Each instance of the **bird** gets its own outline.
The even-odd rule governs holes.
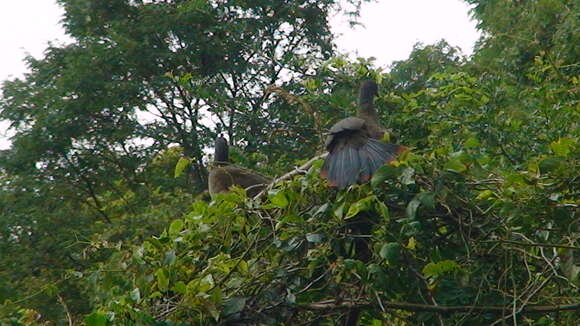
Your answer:
[[[363,183],[369,181],[375,171],[382,166],[392,161],[400,154],[406,150],[405,146],[393,144],[382,141],[389,133],[380,123],[374,104],[374,98],[378,93],[378,85],[373,80],[366,80],[361,83],[359,90],[359,105],[357,115],[340,120],[330,128],[325,144],[328,154],[321,170],[321,176],[327,180],[330,186],[341,189],[356,183]]]
[[[273,179],[250,170],[234,165],[229,162],[229,149],[227,140],[219,135],[215,141],[215,148],[214,161],[210,169],[208,179],[208,188],[209,192],[212,197],[219,193],[228,192],[232,186],[238,186],[247,190],[247,196],[254,197],[270,183]]]
[[[390,134],[381,124],[373,101],[378,92],[378,85],[373,80],[366,80],[361,83],[359,91],[357,115],[340,120],[330,128],[325,144],[328,154],[321,170],[321,176],[327,180],[330,186],[341,189],[357,183],[367,182],[379,167],[392,161],[400,154],[406,150],[405,146],[388,143],[382,140],[389,138]],[[373,217],[363,212],[351,218],[345,226],[353,236],[351,240],[353,247],[352,257],[366,263],[372,258],[373,253],[367,236],[372,233],[373,223]],[[346,325],[357,325],[361,312],[357,309],[351,309],[344,317],[341,324]]]

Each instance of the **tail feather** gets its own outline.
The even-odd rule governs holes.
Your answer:
[[[343,188],[349,185],[357,182],[358,172],[360,169],[360,156],[356,148],[350,147],[345,147],[340,151],[330,154],[325,162],[323,169],[326,173],[326,175],[331,185],[341,188]]]
[[[353,184],[365,182],[369,180],[377,169],[395,159],[396,157],[404,148],[403,146],[385,143],[370,137],[361,147],[357,148],[353,145],[347,145],[336,151],[330,152],[326,159],[321,172],[321,175],[326,178],[331,186],[343,188]]]
[[[399,151],[400,146],[387,143],[374,139],[370,138],[366,144],[361,149],[368,158],[373,161],[373,166],[372,170],[373,172],[381,166],[394,160]]]
[[[369,141],[361,150],[362,155],[364,155],[370,170],[372,174],[381,166],[384,164],[384,156],[387,155],[383,152],[383,148],[378,146],[371,141],[374,139],[369,139]]]

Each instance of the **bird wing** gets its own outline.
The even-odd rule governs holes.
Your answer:
[[[406,147],[387,143],[375,138],[375,134],[379,135],[381,133],[372,129],[372,124],[370,127],[363,118],[351,117],[337,122],[330,130],[326,143],[326,147],[329,153],[321,170],[321,176],[328,180],[329,184],[340,189],[352,184],[365,182],[369,180],[377,169],[383,165],[388,163],[395,159]]]
[[[339,121],[332,126],[330,130],[325,143],[325,147],[330,151],[330,147],[335,139],[350,135],[357,132],[363,131],[365,126],[365,120],[355,117],[349,117]]]

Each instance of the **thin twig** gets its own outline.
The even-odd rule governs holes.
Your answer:
[[[325,153],[316,156],[311,159],[302,165],[276,179],[270,183],[270,185],[263,190],[254,197],[255,200],[262,197],[277,184],[281,182],[289,179],[293,177],[294,175],[303,174],[309,169],[316,160],[322,159],[326,157],[329,153]]]
[[[62,306],[66,314],[69,325],[70,326],[74,326],[74,323],[71,315],[68,306],[60,294],[57,294],[58,299]]]
[[[533,306],[526,306],[530,299],[546,285],[551,279],[553,275],[550,275],[535,289],[525,298],[519,308],[517,310],[515,304],[513,305],[513,309],[512,313],[497,320],[489,326],[493,326],[502,322],[510,318],[515,318],[517,314],[521,313],[522,311],[535,312],[549,312],[547,311],[540,311],[528,309],[525,308],[535,307]],[[561,309],[564,310],[576,310],[580,309],[580,304],[574,304],[568,306],[576,306],[575,308],[567,309]],[[551,310],[554,311],[561,311],[559,310]],[[516,299],[514,296],[514,301]]]
[[[516,245],[530,247],[537,247],[556,248],[569,249],[576,250],[580,250],[580,247],[569,246],[565,245],[554,244],[532,243],[528,243],[509,240],[486,240],[480,242],[485,243],[503,243]]]

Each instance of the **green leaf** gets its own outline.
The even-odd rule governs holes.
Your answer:
[[[526,180],[526,176],[520,173],[510,173],[505,179],[505,183],[508,185],[517,184],[521,185],[528,184],[528,181]]]
[[[341,203],[334,211],[334,214],[337,218],[342,219],[344,215],[344,213],[345,203]]]
[[[183,220],[181,219],[177,219],[171,222],[169,229],[169,234],[171,235],[175,235],[179,233],[183,230],[184,224]]]
[[[452,159],[446,163],[444,167],[446,170],[454,172],[459,173],[466,171],[467,167],[458,159]]]
[[[152,299],[156,299],[162,297],[163,295],[162,293],[158,291],[155,291],[149,295],[148,298]]]
[[[431,210],[435,209],[435,194],[431,192],[423,192],[416,195],[419,200],[422,206]]]
[[[173,287],[172,290],[176,292],[181,294],[185,294],[187,290],[187,288],[186,284],[182,281],[178,281]]]
[[[189,158],[181,157],[180,158],[176,164],[174,173],[174,177],[176,178],[182,175],[182,174],[185,170],[191,164],[191,160]]]
[[[412,238],[409,238],[408,243],[405,247],[410,250],[415,250],[417,247],[417,242],[415,238],[414,237],[410,237]]]
[[[240,260],[237,266],[238,271],[243,274],[248,275],[249,273],[249,266],[247,262],[243,260]]]
[[[94,312],[85,318],[86,325],[89,326],[106,326],[107,320],[106,316],[104,313],[100,312]]]
[[[481,145],[479,141],[476,137],[472,136],[473,137],[470,137],[465,141],[464,146],[466,148],[476,148],[480,146]]]
[[[138,302],[142,299],[141,298],[140,289],[139,288],[135,288],[135,289],[131,291],[130,296],[133,301]]]
[[[545,173],[552,172],[560,168],[563,164],[562,159],[555,157],[550,157],[545,159],[544,159],[539,162],[539,168],[541,173]]]
[[[178,7],[178,10],[183,12],[186,13],[200,11],[204,12],[207,8],[208,3],[207,5],[208,0],[190,0]]]
[[[401,246],[399,243],[388,243],[383,245],[379,253],[380,257],[381,257],[386,260],[390,264],[395,264],[398,260],[400,256]]]
[[[176,255],[175,250],[170,250],[165,253],[163,261],[163,265],[172,265],[176,260]]]
[[[288,292],[286,296],[286,302],[292,304],[296,303],[296,298],[295,294],[294,294],[289,291]]]
[[[304,86],[310,91],[315,91],[318,87],[318,80],[314,79],[307,79],[303,81]]]
[[[200,280],[198,289],[199,291],[200,292],[205,293],[211,289],[214,285],[214,279],[212,275],[210,273]]]
[[[276,207],[281,208],[285,208],[287,207],[289,203],[288,199],[283,191],[279,191],[271,198],[270,199],[272,204]]]
[[[49,285],[45,287],[44,292],[49,296],[54,296],[59,293],[59,288],[54,284],[49,284]]]
[[[550,146],[551,150],[557,155],[559,156],[566,157],[568,156],[575,145],[575,143],[574,139],[568,138],[563,138],[551,143]]]
[[[161,249],[163,248],[163,244],[158,238],[152,237],[146,240],[146,242],[152,245],[152,247],[156,248],[157,249]]]
[[[307,241],[310,242],[315,243],[322,242],[324,238],[324,235],[322,234],[317,234],[309,233],[311,234],[307,234],[306,237]]]
[[[163,268],[156,270],[155,274],[157,281],[157,285],[160,291],[166,291],[168,288],[169,284],[169,280],[165,271]]]
[[[406,208],[406,216],[411,219],[417,218],[416,217],[417,211],[420,205],[421,205],[421,201],[419,197],[417,195],[415,198],[410,201]]]
[[[383,268],[378,264],[371,264],[367,267],[369,274],[384,274]]]
[[[478,200],[485,200],[489,198],[490,198],[496,194],[492,191],[488,189],[489,190],[485,190],[481,192],[480,192],[476,198]]]
[[[366,265],[361,261],[357,259],[344,259],[344,265],[346,270],[351,270],[355,271],[359,273],[364,273],[366,270]]]
[[[358,201],[350,206],[345,218],[346,219],[352,218],[361,212],[366,211],[372,206],[372,202],[376,200],[376,196],[372,195]]]
[[[377,201],[376,206],[376,208],[379,213],[381,217],[387,220],[390,218],[390,215],[388,207],[382,202],[381,201]]]
[[[450,260],[445,260],[435,263],[429,263],[423,268],[422,272],[425,277],[438,276],[442,275],[445,273],[452,272],[460,270],[460,266],[454,261]]]
[[[227,316],[241,312],[245,307],[247,299],[242,297],[234,297],[224,300],[223,315]]]
[[[415,182],[414,178],[415,172],[416,171],[412,168],[404,168],[402,171],[400,178],[399,178],[401,183],[404,185],[408,185],[416,183]]]
[[[317,209],[316,210],[312,215],[314,217],[324,214],[328,209],[330,205],[328,204],[330,203],[326,203],[318,207],[313,207]]]
[[[401,169],[387,164],[388,165],[384,165],[377,170],[375,172],[371,180],[371,185],[374,189],[375,188],[379,187],[385,180],[390,179],[394,179],[398,177],[400,173]]]
[[[311,167],[309,170],[310,171],[318,171],[322,168],[324,164],[324,160],[323,159],[319,159],[312,162]]]

